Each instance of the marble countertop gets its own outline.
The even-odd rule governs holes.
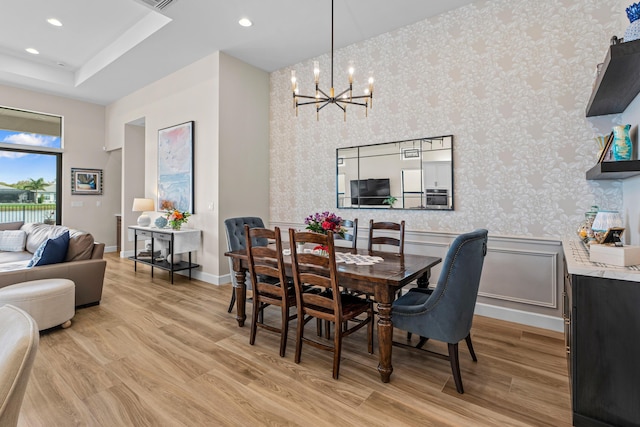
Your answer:
[[[572,274],[587,276],[609,278],[613,279],[640,282],[640,265],[622,267],[601,263],[594,263],[589,260],[589,254],[585,245],[580,241],[576,239],[565,238],[562,241],[568,272]]]

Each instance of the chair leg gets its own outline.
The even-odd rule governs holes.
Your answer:
[[[449,358],[456,387],[458,393],[463,394],[464,392],[461,377],[459,365],[458,352],[458,343],[453,344],[449,343],[448,346]]]
[[[371,355],[372,354],[374,353],[373,346],[373,337],[374,329],[373,324],[374,320],[373,311],[372,305],[371,304],[370,308],[367,313],[368,317],[367,333],[368,337],[368,351]]]
[[[287,342],[289,318],[289,308],[284,300],[281,309],[282,313],[282,317],[280,347],[280,356],[283,357],[285,356],[286,346]]]
[[[477,358],[475,353],[473,347],[470,335],[469,333],[465,338],[468,348],[474,362],[477,362]]]
[[[316,318],[316,322],[317,336],[320,337],[322,336],[322,320],[318,318]]]
[[[325,320],[325,337],[326,339],[330,339],[331,329],[331,322],[330,322],[327,320]]]
[[[338,322],[336,322],[334,334],[334,349],[333,372],[333,378],[337,380],[339,376],[340,361],[341,355],[342,334],[342,330]]]
[[[416,348],[420,349],[425,345],[429,338],[421,337],[417,345],[416,344]]]
[[[296,340],[295,363],[300,363],[301,358],[301,354],[303,335],[305,323],[304,315],[302,309],[298,308],[297,313],[297,318],[298,322],[297,329]]]
[[[250,336],[250,345],[254,345],[256,336],[258,319],[259,317],[259,313],[262,309],[258,298],[254,297],[252,318]]]
[[[235,304],[236,298],[235,291],[235,287],[232,288],[232,293],[230,303],[228,309],[228,313],[231,313]]]

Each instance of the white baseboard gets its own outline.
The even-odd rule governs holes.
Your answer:
[[[116,252],[117,250],[117,246],[105,246],[104,251],[105,253]]]
[[[508,308],[495,306],[482,303],[477,303],[475,309],[475,314],[497,319],[555,331],[560,332],[564,332],[564,323],[562,318],[529,312]]]

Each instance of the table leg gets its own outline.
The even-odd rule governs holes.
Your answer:
[[[392,360],[392,350],[393,324],[391,318],[391,302],[380,302],[378,305],[378,315],[379,313],[378,328],[379,354],[379,361],[378,370],[380,374],[382,382],[389,382],[392,371],[393,373]]]
[[[234,290],[236,297],[236,319],[238,323],[239,327],[243,327],[246,319],[245,309],[246,301],[246,285],[245,281],[246,277],[245,269],[240,270],[235,272],[236,282],[234,285]]]

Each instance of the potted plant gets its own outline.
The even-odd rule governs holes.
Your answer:
[[[393,208],[394,203],[398,200],[396,199],[398,198],[391,196],[383,200],[383,204],[387,204],[391,207],[389,208]]]

